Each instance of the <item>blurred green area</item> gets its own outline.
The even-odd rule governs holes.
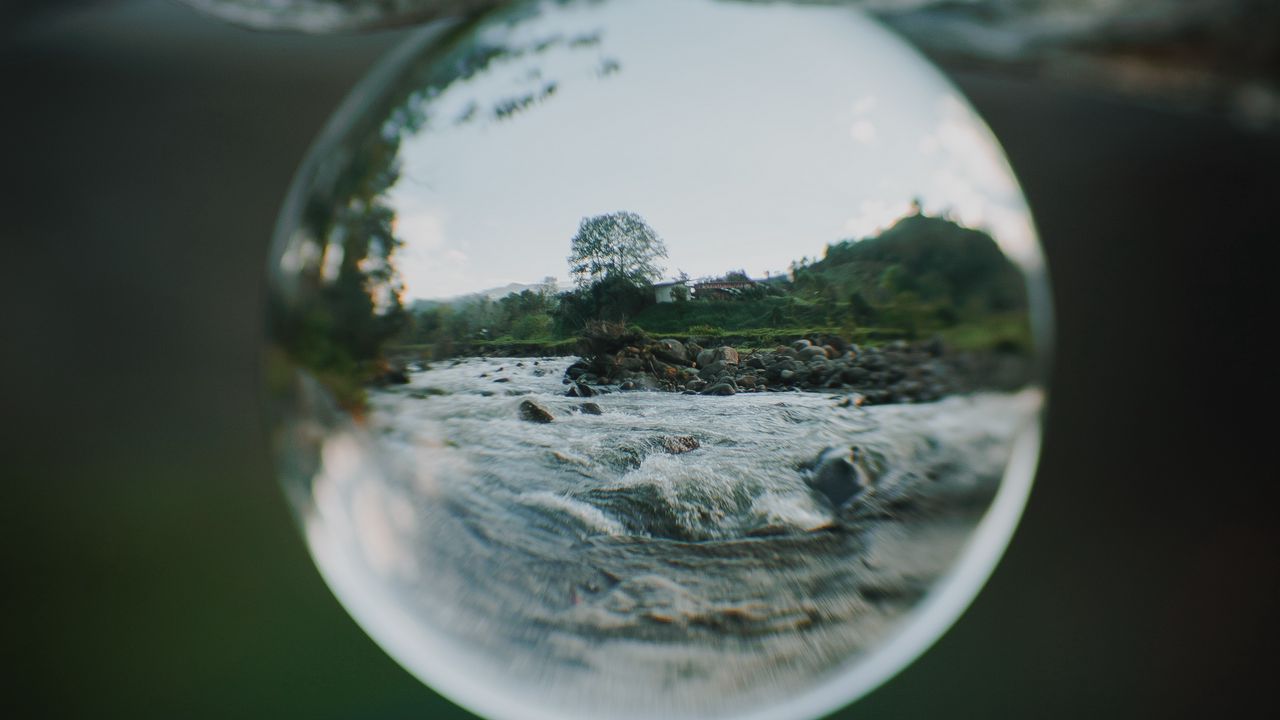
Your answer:
[[[6,580],[6,707],[13,717],[172,718],[468,718],[401,670],[357,628],[319,580],[275,484],[259,405],[266,247],[284,191],[309,142],[345,92],[400,33],[308,39],[234,30],[162,1],[125,0],[57,16],[9,33],[0,48],[6,107],[0,176],[6,260],[0,264],[5,314],[2,549]],[[1241,421],[1240,404],[1265,405],[1270,379],[1270,264],[1260,259],[1271,239],[1263,214],[1279,196],[1280,139],[1195,115],[1180,115],[1000,77],[963,75],[961,85],[1001,138],[1036,213],[1055,284],[1060,340],[1041,472],[1022,527],[994,577],[966,615],[919,662],[837,717],[1095,718],[1248,716],[1255,702],[1270,700],[1267,664],[1275,644],[1277,532],[1270,503],[1259,501],[1255,486],[1273,476],[1269,424]]]

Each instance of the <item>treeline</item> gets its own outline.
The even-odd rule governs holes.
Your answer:
[[[483,297],[427,306],[413,312],[400,344],[431,350],[435,358],[474,351],[489,345],[540,344],[549,346],[577,336],[591,320],[623,321],[651,333],[677,335],[757,335],[768,338],[790,329],[802,334],[819,329],[852,337],[913,339],[941,333],[961,346],[1029,350],[1027,302],[1022,275],[987,233],[962,226],[948,219],[917,214],[905,218],[875,237],[830,244],[820,259],[804,259],[792,264],[791,275],[694,299],[677,294],[675,302],[657,303],[648,275],[601,272],[569,292],[556,292],[553,282],[495,300]],[[744,271],[726,272],[723,281],[748,280]]]
[[[568,292],[558,292],[553,284],[509,294],[497,300],[484,296],[475,296],[447,302],[421,304],[410,314],[408,322],[394,344],[404,347],[429,348],[433,357],[443,358],[484,346],[522,343],[549,344],[576,337],[590,320],[627,320],[637,316],[654,303],[652,286],[646,283],[636,284],[621,278],[610,277]]]

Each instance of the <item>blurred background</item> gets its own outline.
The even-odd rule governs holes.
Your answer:
[[[0,271],[5,327],[0,380],[5,592],[6,705],[22,717],[469,718],[397,667],[347,617],[313,568],[272,475],[258,398],[266,249],[288,182],[320,125],[369,66],[408,34],[394,25],[488,3],[400,0],[191,0],[200,10],[165,0],[8,0],[0,5]],[[836,717],[1185,717],[1258,715],[1272,699],[1264,669],[1276,644],[1280,534],[1275,518],[1273,295],[1280,186],[1280,3],[1267,0],[869,0],[860,2],[940,64],[1001,139],[1036,216],[1054,285],[1058,338],[1041,470],[1021,528],[990,583],[955,627],[912,667]]]

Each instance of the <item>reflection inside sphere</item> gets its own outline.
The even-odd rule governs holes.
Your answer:
[[[280,224],[272,267],[270,385],[281,474],[320,570],[358,622],[405,667],[462,705],[491,717],[817,717],[866,692],[919,654],[961,612],[1003,550],[1031,481],[1043,396],[1036,377],[1043,267],[1024,200],[996,144],[965,102],[910,50],[848,8],[706,0],[525,2],[421,37],[372,74],[342,109],[301,171]]]

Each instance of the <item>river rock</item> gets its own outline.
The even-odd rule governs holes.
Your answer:
[[[783,373],[790,372],[790,377],[794,377],[796,365],[793,359],[783,356],[771,363],[766,371],[766,376],[773,380],[777,380],[783,377]]]
[[[405,370],[401,368],[392,367],[386,370],[375,380],[375,384],[382,385],[400,385],[409,384],[410,380]]]
[[[810,345],[798,350],[798,359],[804,362],[808,362],[817,358],[827,358],[827,351],[820,347]]]
[[[593,397],[599,394],[599,393],[586,384],[581,382],[577,382],[572,385],[566,393],[567,396],[574,397]]]
[[[853,460],[855,449],[848,447],[826,448],[813,465],[811,474],[804,480],[809,487],[823,496],[837,508],[842,507],[866,489],[865,477],[859,471]]]
[[[799,352],[813,345],[808,339],[801,338],[791,343],[791,347],[794,351]]]
[[[660,340],[654,344],[653,349],[654,355],[668,362],[684,365],[689,364],[689,358],[688,353],[684,345],[677,340],[668,338]]]
[[[671,454],[680,454],[700,448],[700,443],[694,436],[667,436],[662,438],[661,443],[665,451]]]
[[[735,366],[739,364],[739,354],[736,349],[730,346],[722,346],[716,350],[716,359],[721,361],[728,365],[733,365]]]
[[[864,368],[855,366],[846,368],[841,372],[841,377],[846,383],[853,384],[857,384],[865,382],[869,376],[869,372]]]
[[[586,402],[579,406],[579,410],[582,414],[597,415],[602,415],[602,409],[598,404],[591,402]]]
[[[716,360],[703,367],[698,373],[700,378],[709,382],[714,382],[720,377],[728,372],[728,366],[722,360]]]
[[[936,358],[940,357],[944,354],[945,350],[944,342],[940,336],[935,335],[923,345],[922,350],[929,355]]]
[[[526,421],[540,423],[549,423],[554,420],[554,416],[546,409],[530,400],[525,400],[520,403],[518,410],[520,418]]]
[[[725,396],[734,395],[736,392],[733,385],[728,382],[719,382],[702,391],[702,395],[716,395]]]
[[[746,361],[745,365],[750,368],[758,370],[764,370],[767,368],[767,364],[764,358],[758,355],[753,355]]]
[[[704,368],[717,360],[715,349],[706,349],[699,352],[696,358],[696,365],[700,368]]]

